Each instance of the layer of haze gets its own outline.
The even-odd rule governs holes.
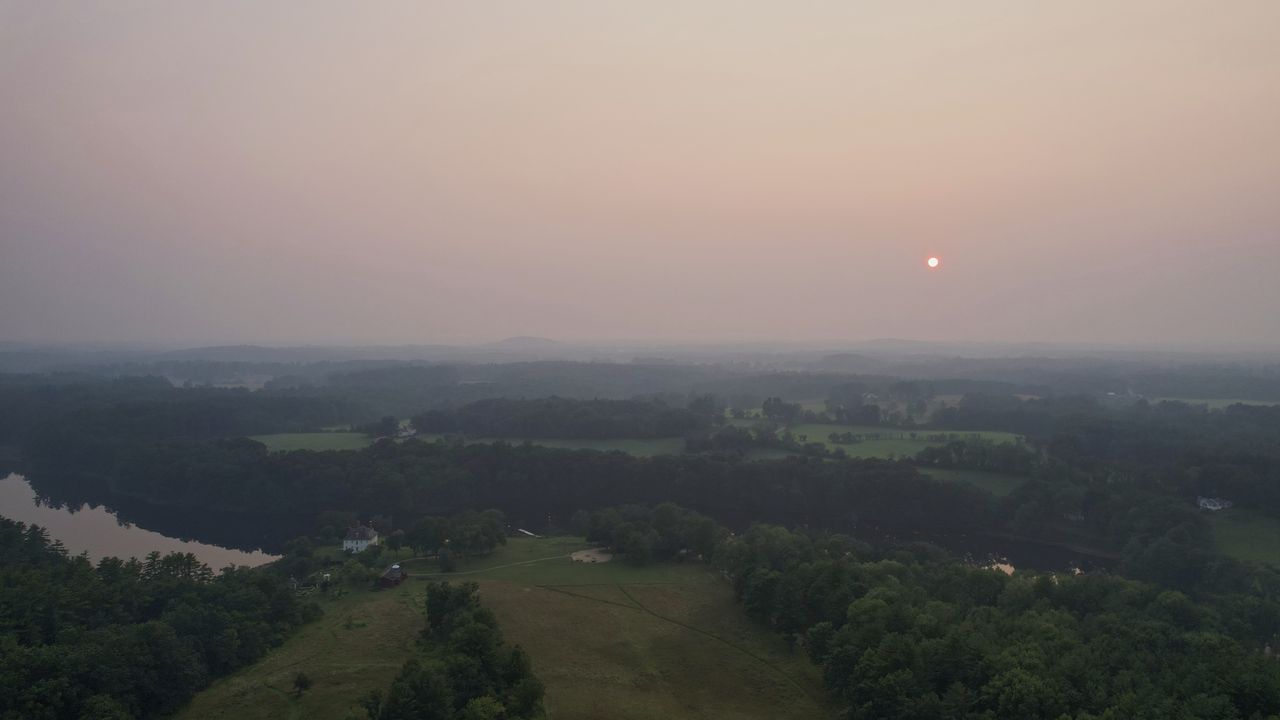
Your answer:
[[[1167,343],[1280,343],[1280,3],[1274,0],[1107,2],[606,2],[18,2],[0,0],[0,340],[212,342],[439,342],[538,334],[562,339],[785,340],[883,337]],[[938,272],[924,268],[931,253],[944,259]]]

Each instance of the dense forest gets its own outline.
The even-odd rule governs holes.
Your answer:
[[[942,718],[1272,718],[1280,705],[1280,663],[1262,651],[1252,628],[1240,618],[1246,597],[1231,597],[1219,603],[1196,602],[1181,593],[1105,574],[1078,576],[1004,573],[960,565],[924,547],[884,555],[841,536],[807,536],[776,527],[756,526],[743,535],[722,541],[714,561],[732,577],[736,594],[749,614],[796,642],[822,670],[826,688],[842,702],[847,717],[868,720]]]
[[[16,720],[79,718],[118,719],[160,717],[180,707],[211,680],[255,661],[297,626],[314,618],[319,608],[299,601],[280,577],[260,570],[230,569],[216,575],[189,554],[151,555],[142,560],[107,557],[93,565],[83,556],[71,556],[41,529],[0,518],[0,717]]]

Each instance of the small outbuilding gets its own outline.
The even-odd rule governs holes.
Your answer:
[[[408,573],[402,569],[399,564],[392,564],[383,574],[379,580],[380,587],[387,588],[396,587],[408,578]]]

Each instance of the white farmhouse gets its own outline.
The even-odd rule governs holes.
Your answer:
[[[369,527],[361,525],[349,528],[343,543],[343,547],[344,551],[350,551],[354,553],[358,553],[363,551],[372,545],[377,545],[379,541],[379,535],[375,530]]]
[[[1198,496],[1197,501],[1198,507],[1203,510],[1216,511],[1232,508],[1233,502],[1223,498]]]

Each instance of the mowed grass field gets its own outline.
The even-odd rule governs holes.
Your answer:
[[[744,718],[813,719],[833,716],[823,699],[819,672],[800,651],[789,651],[781,639],[750,621],[733,599],[729,583],[701,563],[667,564],[635,567],[619,562],[595,564],[574,563],[567,554],[586,547],[579,538],[516,539],[479,563],[470,563],[448,578],[479,583],[482,602],[497,613],[507,640],[528,650],[537,676],[546,684],[548,716],[554,720],[631,720]]]
[[[1253,513],[1239,508],[1233,508],[1213,513],[1210,521],[1215,542],[1220,552],[1242,561],[1264,564],[1280,567],[1280,520]]]
[[[279,452],[299,450],[323,451],[328,450],[354,450],[363,448],[370,444],[371,438],[363,433],[345,432],[318,432],[314,433],[283,433],[253,436],[250,438],[266,445],[270,452]]]
[[[682,454],[685,448],[685,440],[681,437],[659,438],[631,438],[597,439],[583,438],[555,439],[539,438],[533,439],[513,438],[467,437],[466,442],[470,444],[483,443],[505,442],[512,445],[518,445],[528,442],[532,444],[548,447],[570,449],[585,449],[601,451],[621,451],[632,455],[644,457],[659,455]],[[424,434],[417,437],[428,441],[442,439],[443,435]]]
[[[820,442],[832,449],[839,447],[852,457],[873,458],[910,457],[927,447],[941,445],[946,443],[925,439],[931,435],[946,434],[949,440],[953,438],[961,440],[977,438],[994,442],[1014,442],[1018,436],[1013,433],[994,431],[971,431],[920,429],[914,431],[872,426],[852,426],[833,424],[814,424],[799,424],[790,428],[794,436],[805,436],[805,442]],[[867,438],[851,444],[832,443],[827,438],[833,433],[841,434],[847,432]],[[912,431],[916,437],[912,439]]]
[[[281,646],[273,650],[260,661],[218,681],[200,693],[175,717],[179,720],[231,719],[238,720],[300,719],[333,720],[365,716],[355,703],[368,689],[387,689],[405,661],[415,655],[415,643],[425,623],[422,607],[423,586],[409,583],[393,590],[352,592],[340,598],[318,600],[326,614],[319,620],[304,627]],[[293,693],[293,679],[300,670],[310,677],[313,686],[299,697]]]
[[[1017,476],[971,470],[941,468],[919,467],[920,472],[938,480],[953,482],[966,483],[987,491],[998,497],[1007,496],[1026,482],[1027,478]]]
[[[536,675],[546,684],[548,717],[555,720],[799,719],[829,718],[834,714],[825,704],[819,672],[799,650],[788,650],[782,640],[749,620],[734,600],[728,582],[699,562],[632,567],[620,562],[589,564],[572,562],[568,554],[587,547],[580,538],[514,538],[489,556],[464,563],[458,573],[433,575],[434,565],[422,559],[403,562],[412,579],[394,590],[353,592],[342,598],[321,601],[326,613],[259,662],[213,684],[176,716],[180,720],[211,718],[314,718],[321,720],[364,717],[355,703],[365,691],[387,688],[405,660],[414,655],[414,644],[423,625],[422,602],[425,580],[477,581],[482,602],[496,613],[508,642],[520,644],[530,655]],[[299,698],[292,693],[292,680],[299,670],[311,678],[314,686]]]
[[[1223,398],[1197,399],[1187,398],[1161,397],[1153,399],[1156,401],[1170,401],[1184,403],[1192,405],[1204,405],[1213,410],[1219,410],[1237,404],[1263,406],[1280,405],[1280,401],[1268,400],[1258,400]]]
[[[542,446],[571,449],[587,449],[603,451],[620,451],[639,456],[683,453],[685,445],[683,437],[668,438],[574,439],[528,439],[530,443]],[[368,446],[373,440],[365,434],[349,432],[318,432],[314,433],[286,433],[252,436],[252,439],[265,444],[270,452],[277,452],[299,450],[356,450]],[[491,443],[500,441],[515,445],[527,442],[521,438],[481,438],[467,438],[467,443]],[[420,439],[431,441],[442,439],[443,435],[419,435]]]

